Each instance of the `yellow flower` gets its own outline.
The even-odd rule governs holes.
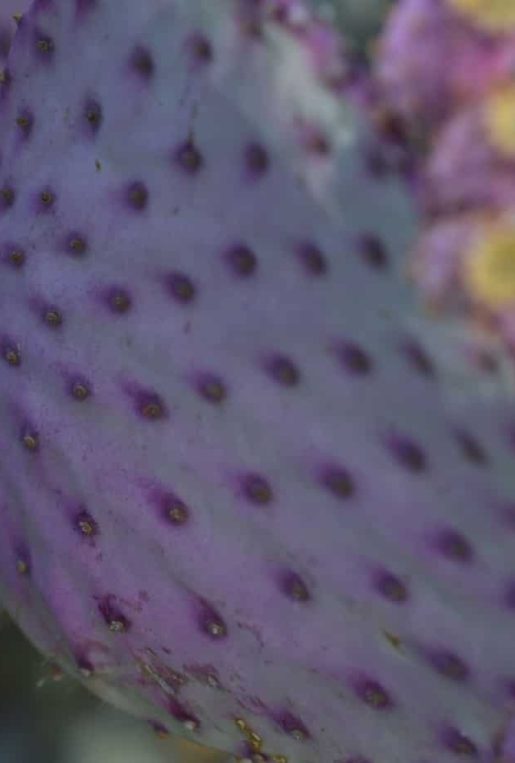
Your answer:
[[[448,0],[449,4],[457,11],[468,17],[471,21],[488,30],[495,32],[513,32],[515,29],[515,0]]]
[[[464,276],[465,284],[472,298],[493,309],[502,309],[511,305],[515,306],[515,222],[492,224],[486,227],[473,243],[464,260]]]
[[[484,116],[487,133],[490,144],[501,153],[510,158],[515,158],[515,83],[495,89],[486,100]]]

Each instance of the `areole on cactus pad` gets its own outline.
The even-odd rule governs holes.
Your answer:
[[[420,225],[407,185],[370,167],[369,149],[378,139],[334,88],[346,63],[320,54],[320,38],[298,3],[221,0],[38,0],[21,22],[11,52],[0,105],[0,519],[0,595],[13,616],[40,649],[102,697],[166,730],[247,760],[298,763],[451,763],[461,758],[512,763],[515,708],[515,431],[512,368],[501,352],[484,357],[460,326],[425,314],[407,276],[407,253]]]

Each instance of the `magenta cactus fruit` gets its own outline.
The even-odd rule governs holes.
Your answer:
[[[464,334],[452,324],[439,325],[422,311],[406,275],[407,252],[420,224],[408,191],[396,179],[369,171],[367,124],[338,95],[313,45],[308,16],[301,32],[273,4],[227,0],[39,0],[23,19],[12,49],[0,107],[1,188],[0,375],[0,593],[5,605],[38,647],[102,697],[167,730],[255,763],[452,762],[462,759],[511,763],[515,709],[514,441],[507,415],[514,399],[501,355],[495,372],[470,357]],[[25,114],[32,129],[20,129],[19,114]]]

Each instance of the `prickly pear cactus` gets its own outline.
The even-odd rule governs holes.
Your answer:
[[[425,315],[407,277],[407,253],[420,225],[408,190],[388,174],[371,171],[368,150],[375,140],[365,122],[338,94],[345,67],[334,40],[295,3],[222,0],[38,0],[21,23],[11,53],[0,108],[0,343],[0,593],[10,611],[39,648],[102,697],[167,730],[254,762],[303,763],[514,761],[515,511],[514,441],[509,418],[515,393],[506,358],[478,356],[460,326]]]

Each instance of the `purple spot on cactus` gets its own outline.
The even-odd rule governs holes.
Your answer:
[[[428,378],[433,378],[436,374],[434,364],[422,346],[417,342],[409,339],[401,349],[407,360],[410,364],[419,374]]]
[[[134,181],[127,186],[126,193],[127,204],[135,211],[141,211],[145,210],[148,204],[148,198],[149,196],[147,187],[142,181]]]
[[[209,402],[215,404],[223,403],[227,396],[227,390],[223,380],[219,377],[212,374],[202,374],[197,380],[197,388],[199,395]]]
[[[68,390],[73,399],[79,402],[82,402],[88,399],[92,393],[92,389],[90,383],[82,377],[76,377],[69,380],[68,386]]]
[[[5,261],[14,268],[17,268],[18,270],[24,266],[27,260],[27,256],[24,249],[17,246],[8,247],[5,257]]]
[[[31,111],[27,109],[21,109],[16,119],[16,124],[18,128],[21,135],[25,138],[29,138],[32,132],[33,127],[34,123],[34,117]]]
[[[125,314],[132,308],[132,299],[128,291],[121,287],[116,286],[112,286],[105,291],[105,298],[106,304],[113,314]]]
[[[344,759],[341,763],[371,763],[370,759],[360,756],[352,756],[352,757]]]
[[[149,50],[141,46],[137,46],[133,51],[130,57],[130,67],[142,78],[148,80],[153,76],[155,69],[153,58]]]
[[[185,274],[178,272],[171,272],[166,279],[167,287],[168,291],[175,301],[185,304],[192,302],[196,295],[196,289],[191,279]]]
[[[55,44],[53,38],[46,34],[36,29],[35,36],[35,48],[37,53],[41,60],[50,61],[52,58],[55,51]]]
[[[51,328],[57,328],[61,327],[63,322],[63,318],[62,314],[59,309],[54,306],[47,306],[42,309],[41,317],[45,325]]]
[[[38,453],[40,446],[40,439],[39,434],[36,429],[31,426],[27,424],[23,426],[20,437],[21,443],[25,449],[29,452],[34,453]]]
[[[504,689],[510,700],[515,701],[515,677],[509,677],[508,679],[504,680],[503,685],[504,683]]]
[[[32,566],[30,554],[28,550],[23,544],[17,547],[15,554],[15,562],[16,570],[19,575],[25,576],[29,576],[32,570]]]
[[[273,491],[268,481],[263,476],[256,474],[246,474],[242,480],[242,490],[244,495],[250,502],[263,505],[271,503],[273,499]]]
[[[364,153],[364,163],[368,172],[378,180],[380,180],[386,176],[391,169],[386,147],[377,143],[372,143],[365,148]]]
[[[500,517],[507,530],[511,532],[515,532],[515,504],[508,504],[500,507]]]
[[[384,244],[379,238],[371,234],[363,234],[359,239],[357,243],[358,251],[364,262],[375,269],[384,269],[388,264],[389,257]]]
[[[284,712],[277,716],[276,721],[283,730],[287,734],[294,739],[301,742],[306,741],[310,739],[310,734],[305,724],[300,719],[289,712]]]
[[[99,530],[98,525],[96,521],[89,512],[83,509],[76,516],[74,520],[74,525],[79,533],[86,538],[92,538],[98,534]]]
[[[165,419],[169,416],[165,405],[161,397],[155,392],[140,389],[134,393],[134,397],[136,405],[136,412],[148,421],[156,421]]]
[[[457,755],[465,757],[478,757],[478,749],[475,743],[470,738],[466,736],[457,729],[452,727],[447,727],[442,734],[442,743],[449,751]]]
[[[8,264],[17,269],[21,268],[25,265],[26,261],[26,253],[24,249],[16,245],[9,244],[5,247],[5,251],[3,259]]]
[[[193,175],[202,169],[204,162],[203,158],[199,150],[195,145],[191,138],[179,146],[178,147],[175,152],[175,160],[179,167],[187,174]]]
[[[507,607],[515,611],[515,579],[508,583],[505,589],[504,601]]]
[[[325,274],[328,269],[327,261],[324,255],[318,246],[311,242],[307,241],[300,244],[297,248],[297,254],[302,265],[307,274],[315,276],[320,276]]]
[[[199,33],[192,35],[188,41],[188,46],[192,58],[195,63],[204,64],[211,62],[213,58],[213,52],[211,43],[203,34]]]
[[[338,350],[338,354],[345,368],[354,374],[362,376],[368,374],[372,369],[372,362],[370,356],[360,347],[356,344],[351,342],[346,342],[339,345]]]
[[[274,354],[265,360],[265,369],[272,379],[283,386],[288,387],[293,387],[299,384],[300,378],[300,371],[291,359],[284,355],[278,354]]]
[[[478,441],[468,432],[464,430],[460,430],[456,432],[456,438],[459,445],[466,460],[475,465],[484,466],[488,463],[488,458],[486,452]]]
[[[170,692],[179,693],[189,680],[187,676],[161,661],[151,649],[148,649],[139,664],[140,669],[145,681],[153,684],[157,681],[162,685],[166,685],[166,690]],[[167,654],[170,650],[162,648]],[[145,591],[140,593],[146,594]]]
[[[426,470],[427,466],[427,460],[425,454],[418,444],[411,439],[403,435],[397,434],[391,434],[388,439],[387,444],[393,456],[398,463],[409,471],[416,473],[420,473]]]
[[[374,584],[375,588],[380,595],[392,602],[397,603],[403,603],[407,601],[408,597],[408,590],[406,586],[399,577],[386,570],[377,570],[374,576]]]
[[[452,528],[444,528],[435,536],[434,545],[437,551],[450,560],[460,563],[470,563],[473,559],[474,554],[471,544],[462,533]]]
[[[199,616],[199,624],[203,632],[205,633],[214,640],[220,640],[225,638],[228,634],[227,626],[217,611],[210,605],[202,601]]]
[[[37,197],[37,203],[39,211],[45,213],[52,211],[55,206],[56,196],[54,192],[48,187],[42,189],[39,193]]]
[[[16,197],[16,193],[13,187],[9,185],[5,185],[0,188],[0,209],[5,211],[13,207],[15,203]]]
[[[240,4],[238,16],[239,27],[242,34],[252,40],[257,42],[261,40],[263,35],[262,12],[260,8],[261,0],[247,0]]]
[[[168,706],[170,714],[179,722],[180,722],[187,731],[194,731],[198,730],[200,726],[200,722],[196,715],[177,700],[173,698],[168,701]]]
[[[250,143],[245,150],[245,160],[246,166],[250,174],[255,178],[262,177],[267,171],[269,167],[269,157],[265,148],[261,145],[257,143]]]
[[[162,514],[167,522],[175,526],[183,526],[189,521],[190,511],[186,503],[173,493],[166,493],[161,498]]]
[[[82,256],[88,251],[88,245],[86,237],[82,234],[76,231],[73,231],[67,235],[65,242],[65,249],[67,253],[73,256]]]
[[[222,684],[216,669],[211,665],[192,664],[192,665],[185,666],[185,670],[196,680],[202,684],[218,690],[222,690]]]
[[[85,103],[83,113],[86,125],[91,134],[96,134],[101,127],[103,118],[102,108],[100,104],[96,99],[88,98]]]
[[[2,356],[5,361],[12,367],[17,367],[21,366],[22,361],[21,352],[18,346],[13,342],[7,339],[4,339],[1,346]]]
[[[257,265],[257,259],[255,254],[246,244],[237,244],[226,251],[226,258],[230,267],[237,276],[243,277],[247,277],[251,275],[256,271]]]
[[[115,603],[116,596],[108,594],[99,601],[98,605],[98,609],[109,629],[114,633],[125,633],[130,629],[131,625],[130,621],[120,610]]]
[[[409,128],[406,122],[401,115],[392,111],[386,110],[379,114],[378,125],[381,135],[391,142],[401,146],[407,146],[410,140],[409,133]]]
[[[347,499],[353,496],[356,490],[354,480],[348,471],[341,466],[331,465],[324,468],[320,476],[321,484],[332,494],[337,498],[343,499]]]
[[[331,143],[327,135],[322,132],[320,128],[312,126],[305,130],[304,144],[308,152],[314,155],[322,157],[327,157],[330,153],[332,148]]]
[[[391,697],[384,687],[377,681],[363,677],[354,682],[354,690],[357,696],[366,704],[375,710],[381,711],[393,709],[393,701]]]
[[[427,660],[436,671],[443,676],[455,682],[464,682],[468,680],[470,673],[469,668],[462,659],[455,654],[446,650],[435,649],[427,651],[426,656]]]
[[[311,596],[308,587],[300,575],[293,571],[289,570],[285,570],[280,576],[279,583],[281,591],[289,598],[295,601],[306,602],[310,600]]]
[[[77,655],[75,658],[77,668],[83,677],[87,678],[91,676],[95,672],[95,668],[91,660],[84,655]]]

